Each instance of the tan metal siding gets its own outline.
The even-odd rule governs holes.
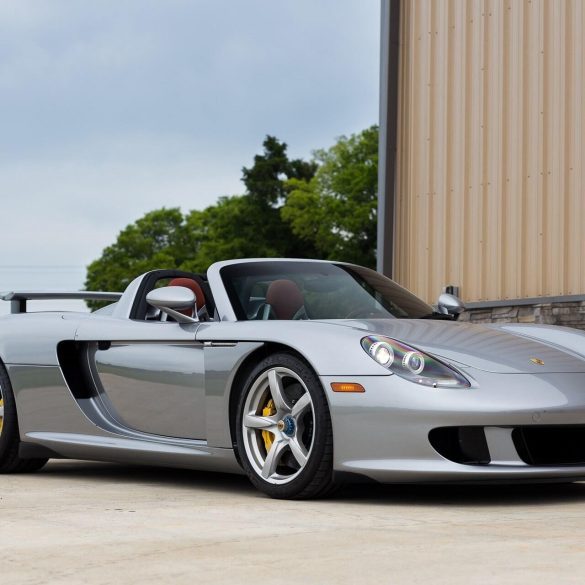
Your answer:
[[[585,123],[585,66],[584,57],[585,11],[581,0],[404,0],[401,18],[400,111],[396,210],[395,279],[431,302],[447,284],[459,285],[465,301],[493,300],[585,293],[585,256],[583,170]]]

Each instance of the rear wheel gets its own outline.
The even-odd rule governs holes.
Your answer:
[[[14,398],[10,381],[4,366],[0,362],[0,473],[23,473],[36,471],[46,464],[47,459],[22,459],[18,456],[20,439],[16,409]]]
[[[333,442],[331,422],[325,395],[317,376],[303,361],[288,353],[278,353],[265,358],[250,374],[240,398],[237,415],[237,443],[241,462],[251,481],[259,489],[271,497],[293,499],[322,497],[333,490]]]

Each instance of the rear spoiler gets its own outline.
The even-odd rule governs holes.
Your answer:
[[[123,293],[113,292],[81,291],[67,292],[18,291],[12,291],[10,292],[0,293],[0,300],[11,301],[11,313],[15,314],[26,313],[27,301],[32,300],[77,300],[118,301],[121,297]]]

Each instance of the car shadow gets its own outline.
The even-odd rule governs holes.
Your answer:
[[[389,485],[375,484],[349,484],[342,487],[336,494],[335,499],[339,502],[345,502],[355,504],[386,504],[412,506],[439,506],[476,507],[506,506],[515,507],[522,506],[549,505],[585,501],[585,483],[520,483],[509,485],[494,484],[490,485],[469,484],[465,485],[450,484],[422,484],[418,485],[400,484]]]
[[[129,484],[146,484],[159,486],[200,488],[228,492],[244,494],[257,492],[244,475],[240,475],[171,468],[100,462],[57,460],[51,460],[49,464],[38,473],[48,477],[67,478],[68,481],[91,481],[112,483],[117,482]]]
[[[568,484],[551,483],[500,485],[427,485],[360,483],[344,485],[326,500],[338,503],[377,505],[484,507],[497,506],[543,506],[585,501],[585,481]],[[266,497],[254,488],[245,476],[239,475],[168,468],[124,465],[115,463],[77,462],[54,460],[40,472],[43,476],[65,478],[69,481],[119,482],[129,484],[142,484],[210,490],[244,497],[259,498]]]

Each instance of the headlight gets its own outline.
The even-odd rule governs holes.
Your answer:
[[[390,338],[382,336],[367,336],[360,341],[364,350],[378,363],[399,376],[421,385],[433,387],[460,388],[469,388],[471,384],[462,374],[452,367],[421,351]]]

